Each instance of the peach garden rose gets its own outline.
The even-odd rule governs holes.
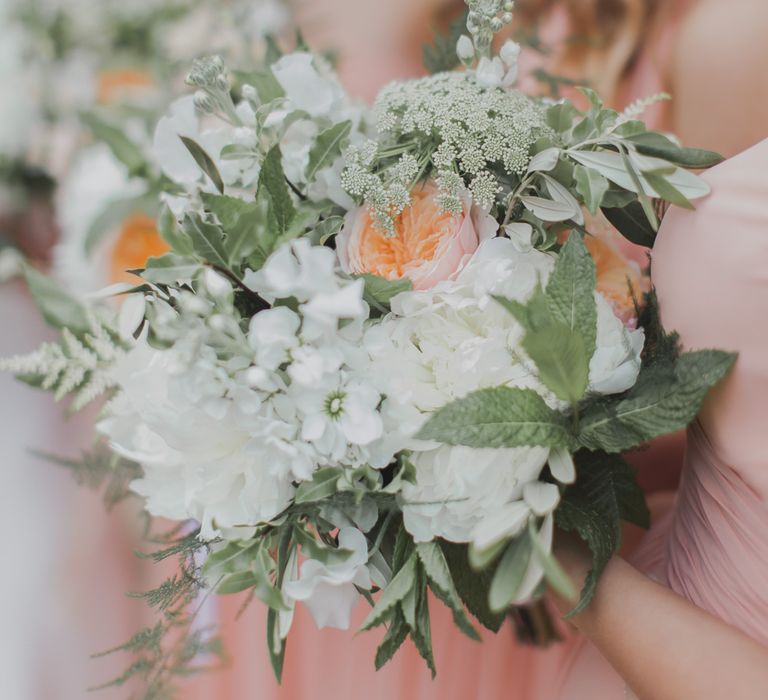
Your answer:
[[[417,290],[429,289],[442,281],[453,279],[466,265],[482,242],[495,236],[498,229],[497,221],[481,208],[473,203],[468,193],[465,198],[463,211],[460,215],[443,211],[438,200],[438,188],[434,180],[428,180],[415,188],[411,194],[411,203],[395,220],[395,235],[389,235],[376,227],[365,205],[349,212],[336,242],[337,252],[342,269],[349,274],[371,273],[389,280],[409,278]]]

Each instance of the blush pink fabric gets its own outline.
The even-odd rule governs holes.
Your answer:
[[[768,646],[768,436],[764,428],[768,409],[768,355],[765,351],[765,327],[762,323],[768,303],[768,139],[706,174],[714,193],[693,212],[676,209],[668,213],[653,252],[653,275],[666,328],[678,330],[686,350],[718,347],[739,352],[739,358],[731,374],[707,400],[696,423],[689,430],[684,472],[676,503],[655,525],[634,557],[634,564],[690,601]],[[564,700],[622,700],[629,696],[622,681],[594,647],[583,641],[577,643],[564,666],[558,692],[551,696]]]

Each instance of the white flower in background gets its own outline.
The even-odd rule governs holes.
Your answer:
[[[90,255],[86,249],[87,240],[92,227],[99,217],[115,202],[139,196],[145,191],[145,185],[141,180],[129,178],[127,168],[115,158],[110,149],[104,144],[95,144],[81,151],[57,193],[57,215],[62,237],[54,250],[54,275],[72,292],[79,296],[84,297],[106,286],[110,281],[108,277],[108,260],[114,240],[111,235],[104,235]]]
[[[292,108],[304,111],[313,117],[333,117],[340,103],[344,102],[346,97],[337,77],[329,70],[318,71],[318,60],[309,52],[294,52],[279,59],[271,68],[276,79],[282,88]]]
[[[38,116],[34,92],[31,88],[29,63],[25,55],[29,49],[18,27],[11,24],[5,13],[4,2],[0,7],[0,21],[3,25],[2,41],[0,39],[0,102],[3,106],[0,122],[0,156],[15,157],[22,155]]]
[[[291,600],[305,602],[319,628],[330,627],[341,629],[349,629],[352,611],[360,598],[356,588],[371,589],[371,578],[367,567],[368,555],[367,543],[363,534],[355,528],[347,527],[340,530],[338,538],[340,548],[351,551],[349,557],[345,560],[338,563],[326,564],[310,559],[301,563],[299,579],[284,584],[283,591]]]

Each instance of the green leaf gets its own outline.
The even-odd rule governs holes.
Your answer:
[[[632,522],[642,527],[648,527],[650,517],[642,491],[637,483],[632,469],[621,457],[581,451],[576,456],[577,470],[579,477],[576,483],[566,489],[555,515],[557,526],[563,530],[577,533],[589,546],[593,556],[593,564],[582,589],[580,602],[568,615],[573,616],[584,610],[592,599],[599,577],[610,558],[621,547],[622,521]]]
[[[469,548],[469,562],[472,568],[477,571],[483,570],[493,563],[505,549],[508,543],[506,540],[501,540],[483,549],[479,549],[470,543]]]
[[[338,481],[342,474],[339,469],[332,467],[328,467],[317,470],[314,474],[311,481],[302,482],[297,489],[294,501],[298,504],[315,502],[326,499],[335,494],[338,490]]]
[[[365,301],[374,307],[385,312],[389,310],[389,306],[393,297],[400,293],[404,292],[411,291],[413,287],[412,283],[408,278],[404,278],[397,280],[389,280],[369,273],[354,276],[363,279],[365,283],[364,296]]]
[[[704,169],[716,165],[725,159],[716,152],[700,149],[680,147],[661,133],[650,131],[646,131],[630,136],[626,139],[634,144],[638,152],[649,156],[661,158],[681,167],[696,169]]]
[[[130,176],[140,174],[146,167],[146,161],[140,147],[128,138],[120,128],[110,124],[93,113],[82,114],[82,119],[97,140],[102,141],[109,147],[115,157],[127,167]]]
[[[225,576],[216,588],[216,593],[220,595],[226,595],[235,594],[254,587],[258,581],[255,575],[250,571],[246,570]]]
[[[468,11],[464,11],[450,26],[448,33],[444,35],[436,34],[432,44],[424,44],[422,48],[423,63],[427,71],[432,74],[454,70],[460,63],[456,52],[456,48],[459,37],[466,32],[466,26]]]
[[[583,199],[585,204],[592,215],[595,215],[602,202],[604,196],[609,188],[609,184],[606,178],[598,172],[579,164],[574,168],[574,174],[576,185],[576,189]]]
[[[503,387],[498,387],[479,390],[449,404],[433,414],[418,435],[419,439],[434,440],[451,445],[500,448],[530,446],[542,446],[555,447],[567,445],[571,438],[562,415],[548,407],[540,395],[533,390]]]
[[[319,134],[310,150],[306,176],[307,182],[312,182],[320,170],[333,164],[342,151],[342,147],[347,139],[352,127],[352,122],[348,120],[334,125]]]
[[[30,294],[46,322],[53,327],[59,329],[67,328],[77,336],[86,333],[91,329],[85,307],[63,288],[50,278],[28,265],[24,265],[23,271]]]
[[[375,667],[378,672],[394,655],[408,636],[408,628],[405,624],[401,613],[397,612],[395,615],[385,636],[377,650],[375,660]]]
[[[427,543],[417,543],[416,548],[417,554],[421,562],[430,587],[439,599],[452,610],[455,624],[469,637],[476,640],[480,639],[476,631],[467,616],[462,602],[455,587],[452,576],[443,552],[435,541]]]
[[[547,305],[553,317],[571,331],[579,335],[582,339],[588,363],[594,353],[597,329],[597,313],[594,292],[596,285],[596,270],[594,262],[581,236],[573,233],[560,252],[546,288]]]
[[[655,244],[656,232],[645,215],[641,204],[636,200],[623,207],[602,208],[602,212],[608,221],[629,241],[637,245],[650,248]]]
[[[383,623],[392,613],[396,605],[403,601],[417,582],[417,558],[415,553],[408,558],[403,566],[394,576],[387,587],[383,591],[378,601],[361,626],[361,630],[368,630]]]
[[[190,238],[181,228],[173,213],[167,205],[163,205],[157,220],[157,224],[158,232],[163,240],[172,248],[174,252],[182,256],[191,256],[194,251]]]
[[[278,683],[281,681],[285,655],[286,645],[285,640],[280,638],[279,612],[274,609],[269,608],[267,612],[267,643],[268,651],[272,668]]]
[[[567,600],[574,602],[578,601],[579,596],[572,580],[549,551],[542,545],[539,533],[536,532],[533,522],[531,521],[528,528],[528,538],[532,544],[534,555],[537,559],[542,567],[545,578],[552,588],[561,596]]]
[[[483,626],[493,632],[498,632],[505,619],[505,614],[492,611],[489,606],[488,597],[488,591],[496,568],[490,567],[482,571],[474,571],[469,565],[466,545],[440,541],[440,546],[444,553],[456,588],[459,595],[469,611]]]
[[[689,199],[685,196],[662,175],[654,172],[644,172],[644,177],[662,199],[670,203],[686,209],[693,210],[695,208]]]
[[[568,220],[577,216],[577,210],[569,204],[536,196],[521,196],[520,200],[524,206],[536,216],[543,221],[550,222],[556,222]]]
[[[578,163],[601,174],[612,182],[629,191],[637,193],[642,190],[642,186],[637,184],[628,171],[621,154],[611,151],[580,151],[569,150],[565,153]],[[652,194],[649,187],[648,194]]]
[[[209,178],[219,192],[223,194],[224,190],[224,184],[217,167],[215,163],[208,153],[195,141],[188,137],[180,135],[179,137],[197,164],[201,169]]]
[[[314,242],[319,245],[325,245],[326,242],[339,233],[343,226],[344,221],[343,217],[334,215],[320,221],[315,227],[311,235]]]
[[[296,214],[294,205],[288,188],[283,170],[279,145],[276,145],[270,150],[265,159],[259,176],[259,194],[265,194],[269,202],[270,216],[276,227],[275,235],[279,236],[285,234]]]
[[[264,207],[258,202],[254,201],[247,202],[235,197],[202,193],[201,197],[206,210],[214,214],[221,224],[224,234],[223,245],[231,268],[239,268],[243,261],[251,255],[264,240],[266,232],[266,215]],[[266,251],[267,256],[273,250],[269,244]]]
[[[230,542],[225,546],[209,555],[202,568],[203,575],[209,580],[214,581],[225,575],[248,570],[256,554],[259,544],[256,540]]]
[[[562,102],[551,106],[547,109],[545,117],[547,124],[557,133],[564,133],[572,127],[575,120],[579,115],[578,110],[569,102]]]
[[[416,624],[411,630],[411,636],[419,653],[425,661],[434,679],[436,675],[436,669],[432,650],[431,629],[428,600],[426,586],[422,581],[417,588],[416,619]]]
[[[634,185],[632,189],[636,192],[643,211],[650,225],[654,231],[658,229],[659,223],[652,203],[650,197],[656,194],[642,177],[636,170],[628,155],[622,150],[621,157],[624,164],[626,171]]]
[[[522,343],[524,349],[537,366],[539,378],[558,398],[575,404],[583,397],[588,384],[589,370],[589,360],[582,337],[563,324],[557,323],[540,330],[527,332]]]
[[[488,595],[490,609],[496,612],[504,612],[515,599],[525,576],[530,560],[532,549],[532,543],[530,538],[524,534],[510,542],[501,559],[492,580]]]
[[[616,453],[635,448],[652,439],[685,428],[696,416],[707,393],[728,373],[736,359],[736,354],[713,350],[702,350],[682,354],[673,367],[662,365],[654,366],[642,373],[636,385],[622,398],[599,403],[585,411],[580,427],[579,442],[590,449]]]
[[[211,264],[225,268],[228,266],[227,253],[224,244],[224,238],[221,229],[216,225],[203,221],[199,214],[186,214],[182,224],[182,229],[189,238],[194,252],[199,258]]]
[[[141,273],[141,277],[148,282],[155,284],[173,285],[181,281],[187,281],[194,277],[200,269],[200,264],[195,260],[167,252],[164,256],[152,257],[147,260],[145,268]]]

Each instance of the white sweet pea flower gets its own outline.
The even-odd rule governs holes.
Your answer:
[[[299,579],[286,583],[283,588],[285,595],[294,600],[304,602],[309,609],[318,628],[331,627],[339,629],[348,629],[354,607],[359,599],[359,594],[355,587],[370,589],[371,581],[367,565],[368,555],[367,542],[361,531],[351,527],[341,528],[338,536],[339,547],[351,551],[350,556],[342,562],[333,564],[324,564],[315,560],[307,560],[301,565]]]
[[[295,52],[284,56],[271,66],[272,72],[285,93],[286,97],[295,109],[306,111],[313,117],[328,116],[339,96],[340,89],[337,82],[334,78],[322,76],[317,69],[312,54],[305,52]]]
[[[250,321],[248,340],[255,352],[258,365],[268,370],[274,371],[288,359],[288,353],[299,345],[297,334],[300,324],[300,319],[295,313],[286,307],[278,307],[259,312]]]
[[[484,56],[480,60],[476,69],[476,77],[479,84],[485,87],[490,88],[500,87],[504,78],[505,72],[505,67],[501,59],[497,57],[489,58]]]
[[[292,123],[286,130],[280,141],[280,147],[284,172],[287,179],[294,183],[303,183],[307,180],[305,174],[309,161],[309,154],[318,132],[318,127],[313,121],[305,119]]]
[[[509,68],[516,67],[518,62],[519,56],[521,52],[521,45],[512,40],[507,40],[503,45],[499,53],[500,58]]]

